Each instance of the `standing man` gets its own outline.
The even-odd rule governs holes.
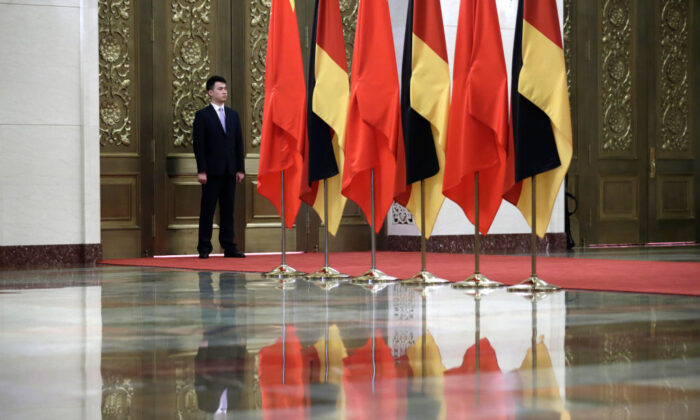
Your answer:
[[[238,113],[224,105],[227,98],[226,80],[220,76],[213,76],[206,81],[206,88],[211,100],[211,104],[196,112],[193,125],[193,143],[198,175],[198,182],[203,185],[200,211],[198,248],[199,258],[207,258],[213,249],[211,241],[214,211],[218,200],[220,208],[220,226],[219,241],[226,257],[242,258],[246,255],[238,250],[234,241],[233,213],[234,209],[234,198],[236,183],[242,182],[245,176],[244,167],[242,131]]]

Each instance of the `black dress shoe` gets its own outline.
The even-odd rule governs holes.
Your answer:
[[[207,253],[199,253],[199,258],[202,259],[207,259],[209,258],[209,254]]]
[[[234,251],[227,251],[224,253],[224,257],[227,258],[244,258],[246,257],[245,254],[237,250],[232,250]]]

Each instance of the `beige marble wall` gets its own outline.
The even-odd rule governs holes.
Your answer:
[[[74,244],[100,243],[98,93],[97,30],[97,0],[11,0],[0,3],[0,124],[0,246]]]

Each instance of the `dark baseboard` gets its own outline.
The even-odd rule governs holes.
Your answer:
[[[59,267],[95,266],[96,262],[102,259],[102,244],[68,244],[66,245],[42,245],[20,246],[0,246],[0,269],[52,268]]]
[[[525,254],[531,252],[531,234],[491,234],[481,237],[481,252],[485,254]],[[444,236],[433,236],[427,240],[426,247],[427,252],[456,253],[474,253],[474,235],[446,235]],[[386,238],[383,249],[390,251],[420,251],[420,236],[394,236],[390,235]],[[566,233],[547,233],[544,238],[538,241],[538,252],[543,254],[567,251]]]

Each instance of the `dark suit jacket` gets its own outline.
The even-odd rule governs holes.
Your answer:
[[[215,109],[211,104],[196,112],[193,125],[193,144],[198,173],[204,172],[212,176],[220,176],[226,174],[233,175],[237,172],[245,172],[244,165],[244,156],[242,132],[238,113],[231,108],[225,107],[227,129],[225,133]]]

